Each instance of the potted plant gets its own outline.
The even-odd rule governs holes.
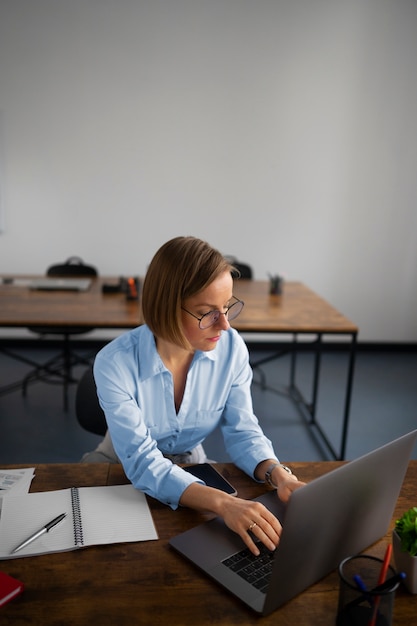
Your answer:
[[[395,564],[398,571],[403,571],[406,575],[404,583],[408,590],[413,594],[417,594],[417,507],[412,507],[407,511],[396,521],[393,533],[393,548]]]

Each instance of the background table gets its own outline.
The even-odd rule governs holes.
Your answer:
[[[118,279],[114,277],[100,277],[92,279],[91,287],[86,292],[32,290],[27,287],[30,280],[40,276],[24,277],[15,277],[12,283],[4,283],[9,277],[3,275],[0,279],[0,327],[57,326],[92,326],[98,329],[121,328],[133,328],[143,322],[138,301],[128,301],[123,293],[102,293],[103,284],[117,285]],[[354,334],[358,332],[357,326],[301,282],[286,282],[281,295],[269,295],[269,281],[236,280],[234,284],[234,294],[245,302],[245,307],[237,319],[233,321],[233,326],[241,332],[272,333],[310,333],[333,334]]]
[[[315,430],[333,458],[341,460],[345,458],[353,380],[358,327],[320,296],[300,282],[286,282],[281,295],[269,295],[269,281],[245,281],[235,281],[234,294],[245,302],[245,306],[239,317],[233,322],[233,326],[241,332],[262,334],[267,336],[273,334],[286,334],[292,336],[292,343],[280,343],[275,340],[278,352],[256,362],[258,366],[290,352],[291,358],[289,384],[286,390],[290,397],[302,411],[308,425]],[[317,404],[321,372],[321,359],[327,336],[343,338],[347,340],[346,347],[348,358],[347,372],[340,441],[338,449],[331,443],[319,421],[317,413]],[[306,343],[314,352],[313,379],[311,397],[306,399],[297,384],[297,354],[300,348],[305,348]]]
[[[169,538],[199,523],[210,517],[184,508],[174,511],[149,497],[152,513],[159,536],[159,541],[89,547],[82,550],[0,562],[0,569],[25,582],[25,593],[0,609],[1,626],[30,623],[35,625],[86,626],[92,624],[119,626],[136,624],[200,626],[217,624],[227,626],[235,625],[244,626],[253,624],[289,626],[331,626],[336,615],[338,592],[338,573],[334,571],[301,594],[267,617],[261,618],[174,551],[168,544]],[[121,466],[103,464],[91,465],[38,465],[31,491],[95,485],[124,484],[126,479]],[[411,461],[388,533],[365,552],[382,558],[395,520],[402,512],[416,504],[417,482],[417,461]],[[402,586],[397,592],[394,609],[393,626],[415,623],[417,612],[417,596],[411,596]],[[248,498],[256,496],[263,492],[264,486],[252,481],[231,464],[219,464],[218,468],[237,488],[240,496]],[[308,481],[339,466],[339,461],[290,464],[299,478]]]
[[[307,424],[317,432],[333,458],[342,460],[345,456],[354,370],[355,351],[358,329],[356,325],[301,282],[286,282],[281,295],[269,295],[269,281],[235,280],[234,294],[245,302],[245,307],[239,317],[231,323],[241,333],[255,333],[269,337],[275,334],[290,335],[291,341],[280,344],[273,338],[278,351],[272,357],[290,352],[292,356],[288,389],[289,395],[303,411]],[[29,277],[15,277],[12,283],[4,284],[4,277],[0,284],[0,327],[82,326],[98,329],[129,329],[144,323],[139,302],[127,300],[124,293],[102,293],[103,284],[117,285],[118,278],[112,277],[93,278],[91,287],[87,292],[44,291],[30,290],[27,285]],[[326,336],[347,338],[348,367],[341,425],[340,444],[337,449],[330,441],[320,424],[317,414],[317,402],[321,371],[321,358]],[[297,386],[296,373],[296,356],[300,348],[306,345],[305,340],[313,335],[310,345],[314,353],[313,380],[311,398],[306,399]],[[267,362],[271,357],[259,360],[258,365]],[[12,351],[2,350],[13,356]],[[301,336],[304,343],[298,342]]]

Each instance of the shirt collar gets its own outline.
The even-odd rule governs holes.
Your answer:
[[[156,347],[156,343],[153,334],[147,326],[143,326],[143,331],[139,336],[139,352],[138,356],[139,364],[139,375],[142,380],[158,375],[163,372],[168,371],[161,359]],[[191,366],[197,361],[206,358],[213,361],[217,360],[218,356],[216,353],[218,348],[214,350],[205,352],[201,351],[196,351]]]

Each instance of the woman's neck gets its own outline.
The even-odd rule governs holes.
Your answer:
[[[193,359],[194,353],[178,346],[170,342],[157,338],[156,341],[156,348],[165,366],[172,371],[172,368],[176,369],[183,367],[188,367]]]
[[[180,409],[185,389],[188,372],[194,353],[186,350],[166,341],[160,340],[156,341],[157,350],[166,368],[171,372],[173,381],[174,391],[174,399],[175,409],[177,413]]]

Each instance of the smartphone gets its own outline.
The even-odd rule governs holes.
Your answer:
[[[206,483],[206,485],[223,491],[231,495],[237,495],[237,491],[215,468],[215,467],[208,463],[199,464],[184,466],[183,469],[192,474]]]

